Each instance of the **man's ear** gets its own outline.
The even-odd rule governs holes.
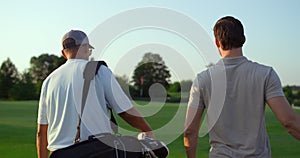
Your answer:
[[[220,49],[220,45],[221,46],[219,41],[216,37],[215,39],[215,43],[218,49],[219,47]]]
[[[63,49],[61,52],[64,58],[67,59],[68,59],[65,52],[64,51]]]

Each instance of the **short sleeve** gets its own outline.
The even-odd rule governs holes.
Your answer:
[[[278,76],[275,71],[271,68],[271,69],[268,75],[266,80],[265,93],[265,99],[268,100],[274,97],[280,96],[284,96],[284,94],[282,88],[281,82]]]
[[[199,77],[197,76],[194,80],[190,90],[190,95],[188,105],[188,107],[198,108],[200,109],[204,108],[204,106],[202,100],[203,98],[201,97],[200,90],[201,88],[199,82]]]
[[[37,123],[40,124],[48,124],[47,113],[47,108],[45,98],[46,100],[46,90],[44,84],[43,85],[41,91],[39,103],[38,112],[38,116]]]
[[[107,67],[101,65],[100,72],[102,74],[104,81],[104,88],[105,98],[111,108],[117,113],[125,112],[126,111],[133,107],[132,103],[131,102],[122,89],[117,81],[115,77],[112,73]]]

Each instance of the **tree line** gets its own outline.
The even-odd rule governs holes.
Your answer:
[[[1,64],[0,71],[0,100],[35,100],[39,98],[40,90],[43,80],[54,70],[61,65],[67,61],[63,57],[59,57],[54,55],[43,54],[37,57],[32,57],[30,60],[30,68],[23,71],[25,72],[20,73],[15,66],[12,61],[8,58]]]
[[[0,100],[35,100],[39,99],[40,91],[43,80],[54,70],[66,62],[66,60],[61,56],[42,54],[40,56],[30,58],[30,67],[23,72],[22,73],[18,72],[17,68],[9,58],[2,63],[0,69]],[[169,98],[171,94],[181,93],[180,92],[188,93],[192,84],[192,80],[179,81],[181,82],[176,81],[172,83],[170,82],[171,75],[169,69],[160,55],[149,52],[150,53],[145,53],[142,59],[135,68],[135,69],[131,80],[126,75],[116,77],[121,87],[128,96],[133,99],[142,98],[149,98],[149,89],[154,83],[158,83],[164,87]],[[285,95],[290,104],[294,104],[296,106],[300,106],[300,86],[292,86],[286,85],[283,89]]]
[[[288,86],[283,87],[283,90],[286,97],[289,103],[294,105],[300,107],[300,86],[292,86],[286,85]]]
[[[40,91],[43,80],[53,71],[67,61],[61,56],[52,55],[48,54],[42,54],[37,57],[32,57],[30,60],[30,67],[21,73],[17,69],[13,62],[8,58],[1,64],[0,71],[0,100],[35,100],[39,99]],[[177,82],[171,83],[170,78],[171,77],[170,72],[164,61],[160,55],[149,52],[144,55],[142,59],[135,68],[131,81],[125,76],[115,76],[123,89],[128,96],[132,98],[146,98],[150,96],[148,90],[153,83],[158,83],[162,85],[170,93],[174,92],[174,93],[183,91],[184,92],[188,92],[191,85],[192,81],[188,80],[188,81]]]

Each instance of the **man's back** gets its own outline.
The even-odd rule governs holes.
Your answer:
[[[48,149],[53,151],[73,144],[77,130],[78,121],[79,121],[78,115],[80,114],[83,86],[83,71],[88,61],[87,60],[73,59],[66,62],[66,63],[49,75],[43,84],[40,102],[39,115],[38,122],[41,124],[48,124],[49,133],[48,138]],[[82,140],[86,140],[89,135],[101,133],[111,133],[111,128],[109,120],[109,116],[106,104],[110,103],[111,108],[118,113],[119,113],[132,107],[129,100],[125,96],[120,94],[118,87],[116,87],[116,82],[108,68],[102,67],[98,70],[98,74],[91,82],[85,108],[81,118],[82,121],[80,133]],[[121,102],[126,103],[126,105],[121,105],[117,104],[114,98],[116,95]],[[117,89],[118,91],[114,91],[111,89]]]
[[[220,155],[231,157],[242,157],[246,156],[253,157],[270,157],[270,147],[266,131],[264,117],[265,105],[266,99],[276,96],[283,96],[280,81],[276,74],[271,67],[264,66],[250,61],[243,57],[238,57],[234,58],[225,58],[216,64],[220,65],[223,61],[226,72],[226,82],[227,84],[225,94],[225,101],[219,117],[209,132],[211,148],[210,156],[213,157]],[[210,75],[209,70],[214,72],[214,69],[210,69],[200,74],[201,78],[208,78],[203,80],[199,79],[200,87],[205,87],[201,94],[201,98],[203,98],[205,108],[215,105],[210,105],[211,89]]]
[[[51,74],[47,78],[44,82],[42,89],[40,102],[40,106],[39,110],[41,110],[38,120],[40,124],[49,124],[48,130],[51,131],[48,136],[49,144],[48,149],[52,151],[61,148],[65,147],[73,143],[73,139],[75,138],[78,119],[78,113],[75,108],[73,79],[76,78],[80,79],[83,78],[79,76],[75,77],[76,70],[80,72],[80,69],[83,69],[85,64],[88,61],[83,61],[78,64],[73,63],[75,62],[66,61],[68,62],[57,69]]]

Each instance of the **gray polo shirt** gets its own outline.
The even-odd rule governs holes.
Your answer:
[[[266,66],[250,61],[245,57],[241,56],[241,57],[221,59],[216,65],[199,74],[195,80],[191,90],[190,99],[188,105],[189,106],[200,108],[211,108],[207,113],[210,141],[211,148],[210,153],[210,157],[229,157],[266,158],[271,157],[271,152],[265,125],[264,113],[265,111],[265,104],[268,99],[278,96],[284,96],[280,80],[275,71],[270,67]],[[225,71],[223,72],[224,78],[222,78],[222,66]],[[213,86],[216,85],[224,85],[219,83],[221,82],[227,86]],[[218,93],[217,97],[211,96]],[[214,90],[218,92],[213,92]]]

